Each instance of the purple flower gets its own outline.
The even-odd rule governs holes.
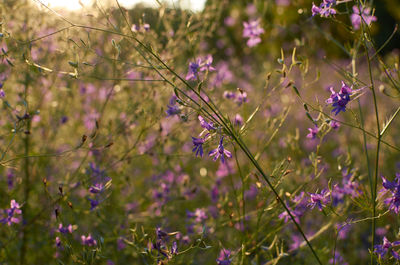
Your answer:
[[[195,222],[200,223],[202,223],[208,219],[208,217],[203,209],[198,208],[193,212],[187,211],[187,217],[190,218],[195,218]]]
[[[203,155],[203,146],[202,146],[206,140],[205,138],[198,138],[192,137],[192,141],[194,146],[195,147],[191,150],[196,153],[196,158],[199,154],[201,158]]]
[[[352,93],[352,88],[348,86],[342,81],[342,86],[339,92],[340,93],[336,93],[333,88],[334,87],[330,87],[331,95],[326,101],[326,103],[331,104],[332,104],[333,109],[332,110],[333,113],[334,111],[336,116],[340,111],[344,112],[346,111],[346,107],[349,101],[350,101],[350,97]]]
[[[336,121],[332,120],[329,122],[330,127],[335,130],[339,128],[340,127],[340,123]]]
[[[394,211],[397,215],[400,211],[400,174],[396,174],[396,179],[392,182],[388,181],[386,178],[382,177],[383,182],[383,186],[386,191],[390,191],[391,193],[391,197],[387,198],[384,202],[385,202],[385,204],[389,205],[389,210],[390,210]]]
[[[336,4],[336,0],[323,0],[323,1],[318,8],[313,2],[311,10],[312,12],[312,16],[319,15],[322,17],[328,17],[332,15],[334,15],[338,12],[333,8]]]
[[[327,204],[330,203],[330,194],[329,190],[325,189],[323,189],[320,194],[316,193],[308,193],[310,194],[310,198],[308,206],[312,209],[316,206],[318,207],[319,211],[322,211],[323,208],[326,207]]]
[[[171,248],[171,253],[172,255],[176,255],[178,252],[177,247],[177,243],[178,242],[174,241]]]
[[[233,157],[232,156],[231,152],[227,150],[224,149],[223,144],[223,138],[225,137],[221,137],[219,145],[217,148],[209,152],[209,156],[214,156],[213,160],[216,161],[221,155],[221,162],[224,163],[225,163],[225,159],[224,155],[225,155],[229,158]]]
[[[400,245],[400,241],[390,242],[385,236],[383,239],[383,243],[380,245],[375,245],[374,248],[374,252],[377,253],[382,259],[389,251],[393,257],[398,260],[400,260],[400,258],[399,253],[393,250],[393,247],[398,246]]]
[[[70,223],[67,227],[63,227],[63,226],[60,222],[58,229],[59,232],[65,234],[71,233],[73,232],[73,228],[71,224]]]
[[[202,128],[209,130],[207,131],[214,130],[216,129],[213,124],[212,122],[206,122],[204,118],[203,117],[199,115],[198,118],[200,122],[201,127],[204,127]]]
[[[16,217],[16,215],[20,215],[22,212],[20,209],[21,206],[14,200],[11,200],[10,204],[10,208],[5,210],[6,217],[0,220],[0,222],[9,225],[7,226],[11,226],[14,223],[19,223],[20,221],[19,217]]]
[[[230,265],[231,263],[230,257],[231,253],[231,251],[226,249],[222,249],[220,252],[219,256],[216,261],[218,265]]]
[[[236,103],[240,106],[242,103],[246,103],[247,101],[247,93],[241,90],[241,91],[238,92],[235,98]]]
[[[176,103],[177,98],[174,94],[173,96],[171,96],[169,103],[167,106],[167,110],[166,111],[167,117],[180,114],[181,110],[180,109],[178,104],[177,106],[177,101]]]
[[[4,98],[5,97],[5,93],[3,89],[0,89],[0,98]]]
[[[99,204],[100,203],[99,200],[93,199],[88,198],[88,199],[90,202],[91,207],[90,210],[92,210],[96,208]]]
[[[198,77],[198,72],[200,68],[200,65],[202,62],[200,58],[197,58],[195,62],[190,62],[189,65],[188,72],[186,76],[186,80],[196,80]]]
[[[244,121],[241,115],[240,114],[236,114],[234,120],[234,124],[240,126],[242,125]]]
[[[186,80],[196,80],[199,76],[199,72],[210,71],[215,71],[216,69],[212,66],[211,65],[213,61],[213,57],[210,55],[208,55],[204,58],[198,58],[194,61],[196,62],[191,62],[189,63],[188,72],[186,76]]]
[[[306,137],[310,139],[315,139],[318,132],[319,132],[319,128],[316,126],[313,128],[308,128],[309,132]]]
[[[234,92],[228,91],[224,91],[223,96],[224,98],[229,99],[234,99],[236,98],[236,94]]]
[[[97,183],[95,184],[89,188],[89,192],[95,194],[97,194],[103,192],[105,188],[103,184],[101,183]]]
[[[356,30],[360,29],[361,23],[362,25],[362,20],[369,26],[372,22],[377,20],[376,16],[370,15],[371,9],[367,7],[368,8],[362,8],[362,14],[360,14],[360,10],[359,10],[358,6],[353,6],[353,12],[354,12],[351,16],[351,21],[354,29]]]
[[[261,38],[259,36],[264,33],[264,29],[260,27],[260,19],[256,20],[254,20],[247,22],[243,22],[244,29],[243,32],[243,37],[248,38],[247,45],[250,47],[256,46],[257,44],[261,42]]]
[[[96,240],[92,238],[92,237],[90,233],[87,237],[84,235],[81,236],[81,240],[83,245],[92,246],[93,246],[97,245],[97,241]]]
[[[56,247],[58,248],[62,248],[61,239],[58,237],[55,238],[56,243]]]
[[[204,59],[203,63],[201,65],[200,70],[201,72],[206,71],[215,71],[216,69],[212,66],[211,65],[213,61],[213,57],[211,55],[207,55]]]

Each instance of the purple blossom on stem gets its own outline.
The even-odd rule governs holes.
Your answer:
[[[312,209],[316,206],[318,207],[319,211],[322,211],[323,208],[326,207],[327,204],[330,203],[330,191],[326,189],[323,189],[320,194],[316,193],[309,193],[310,197],[309,203],[308,206]]]
[[[319,131],[319,130],[318,126],[313,127],[315,128],[308,128],[309,132],[306,137],[313,140],[314,138],[315,140],[316,136]]]
[[[254,20],[247,22],[243,22],[244,29],[243,32],[243,37],[248,38],[247,44],[250,48],[251,47],[255,46],[261,42],[261,38],[259,36],[264,33],[264,29],[260,26],[260,19],[256,19],[258,20]]]
[[[167,106],[167,110],[166,111],[167,117],[180,114],[181,110],[180,109],[178,104],[177,106],[177,101],[176,103],[177,98],[174,94],[173,96],[171,96],[169,103]]]
[[[195,222],[200,223],[202,223],[208,219],[208,217],[203,209],[198,208],[198,209],[194,210],[196,211],[194,212],[187,211],[187,217],[190,218],[195,218]]]
[[[224,155],[225,155],[229,158],[233,157],[232,156],[231,152],[227,150],[224,149],[223,142],[223,138],[225,137],[221,137],[219,145],[217,148],[209,152],[209,156],[214,156],[213,160],[216,161],[220,156],[221,158],[221,162],[224,163],[225,163],[225,159]]]
[[[186,80],[196,80],[199,76],[199,72],[211,71],[215,71],[216,69],[211,65],[213,61],[213,57],[210,55],[205,56],[207,57],[202,58],[198,58],[194,61],[196,62],[191,62],[189,63],[188,72],[186,76]]]
[[[220,252],[219,256],[216,261],[218,265],[230,265],[231,263],[230,257],[231,253],[231,251],[226,249],[222,249]]]
[[[228,91],[224,91],[223,96],[224,98],[229,99],[234,99],[236,98],[236,94],[234,92]]]
[[[0,89],[0,98],[5,98],[5,93],[3,89]]]
[[[103,192],[105,188],[103,184],[101,183],[97,183],[93,185],[89,188],[89,192],[95,194],[97,194]]]
[[[397,215],[400,211],[400,173],[397,173],[394,181],[388,181],[386,178],[382,177],[383,182],[383,186],[386,191],[390,191],[392,196],[384,200],[385,204],[389,205],[389,210],[390,210],[394,211]]]
[[[332,104],[333,109],[332,110],[333,113],[334,111],[336,116],[340,111],[344,112],[346,111],[346,107],[350,100],[350,97],[353,92],[351,87],[347,86],[342,80],[342,86],[339,92],[340,93],[336,93],[333,88],[334,87],[330,87],[331,95],[326,101],[326,103],[331,104]]]
[[[189,63],[188,72],[186,76],[186,80],[196,80],[198,78],[198,74],[200,67],[200,66],[202,62],[200,58],[197,58],[195,62],[191,62]]]
[[[214,123],[205,121],[205,119],[201,116],[199,114],[198,118],[200,122],[201,127],[204,127],[202,128],[209,130],[207,131],[214,130],[216,129],[213,124]]]
[[[19,217],[16,217],[16,215],[20,215],[22,212],[20,209],[21,206],[14,200],[11,200],[10,203],[10,208],[5,210],[6,217],[0,220],[0,223],[3,223],[9,225],[7,226],[11,226],[14,223],[19,223],[20,221]]]
[[[393,247],[398,246],[400,245],[400,241],[390,242],[385,236],[383,239],[383,243],[380,245],[375,245],[374,248],[374,252],[378,254],[381,257],[379,258],[384,258],[385,254],[386,255],[389,251],[393,257],[398,260],[400,260],[400,256],[399,253],[393,250]]]
[[[363,20],[368,26],[374,21],[377,21],[377,18],[375,16],[371,15],[370,16],[371,8],[367,7],[368,8],[362,8],[362,12],[360,12],[360,10],[358,6],[353,6],[353,11],[354,13],[350,16],[352,25],[355,30],[359,30]]]
[[[211,55],[207,55],[204,59],[203,63],[202,63],[200,68],[200,72],[207,71],[215,71],[216,69],[211,65],[213,61],[213,57]]]
[[[97,242],[91,235],[90,233],[88,236],[83,235],[81,236],[81,240],[83,245],[92,246],[98,245],[97,244]]]
[[[90,210],[92,210],[96,208],[100,203],[99,200],[88,198],[88,199],[90,202],[91,207]]]
[[[206,140],[205,138],[198,138],[192,137],[192,140],[194,147],[192,150],[194,153],[195,151],[196,158],[199,154],[201,158],[203,155],[203,146],[202,146]]]
[[[334,15],[338,12],[333,8],[336,4],[336,0],[323,0],[323,2],[318,6],[316,6],[313,2],[311,10],[312,12],[312,16],[319,15],[322,17],[328,17],[332,15]]]
[[[62,223],[60,223],[58,229],[59,232],[65,234],[71,233],[73,232],[73,228],[71,224],[70,223],[67,227],[63,227]]]

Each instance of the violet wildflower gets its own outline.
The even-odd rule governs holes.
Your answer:
[[[198,118],[200,122],[201,127],[204,127],[202,128],[209,130],[207,131],[214,130],[216,129],[213,124],[214,123],[205,121],[205,119],[201,116],[199,114]]]
[[[102,183],[97,183],[95,184],[89,188],[89,192],[95,194],[96,194],[100,193],[104,191],[105,187]]]
[[[16,215],[20,215],[22,212],[20,209],[21,206],[14,200],[11,200],[10,204],[10,208],[5,210],[6,217],[0,220],[0,222],[9,225],[7,226],[11,226],[14,223],[19,223],[20,221],[19,217],[16,217]]]
[[[231,253],[231,251],[226,249],[222,249],[220,252],[219,256],[216,261],[218,265],[230,265],[231,263],[230,257]]]
[[[207,55],[204,59],[203,63],[201,65],[200,70],[201,72],[206,71],[215,71],[216,69],[212,66],[211,65],[213,61],[213,57],[211,55]]]
[[[169,103],[167,106],[167,110],[166,111],[167,117],[180,114],[181,110],[180,109],[178,104],[177,106],[177,98],[175,95],[171,96]]]
[[[247,93],[244,91],[240,90],[237,94],[235,98],[236,103],[240,106],[242,103],[246,103],[248,101],[247,98]]]
[[[385,255],[389,252],[395,259],[400,260],[400,256],[399,253],[393,250],[393,247],[398,246],[400,245],[400,241],[390,242],[385,236],[383,239],[383,243],[380,245],[375,245],[374,248],[374,252],[378,254],[380,258],[384,258]]]
[[[231,152],[227,150],[224,149],[223,142],[223,138],[225,137],[221,137],[219,145],[217,148],[209,152],[209,156],[214,156],[213,160],[216,161],[221,155],[221,162],[224,163],[225,163],[225,159],[224,155],[225,155],[229,158],[233,157],[232,156]]]
[[[226,91],[223,93],[223,97],[227,99],[234,99],[236,98],[236,94],[233,92],[230,91]]]
[[[83,245],[92,246],[98,245],[97,244],[97,242],[91,235],[90,233],[88,236],[83,235],[81,236],[81,240]]]
[[[391,193],[391,197],[387,198],[384,202],[385,202],[385,204],[389,205],[389,210],[390,210],[394,211],[397,215],[400,211],[400,174],[399,172],[396,176],[395,180],[391,182],[386,179],[387,178],[382,177],[383,182],[383,186],[386,191],[390,191]]]
[[[261,38],[259,36],[264,33],[264,29],[260,26],[260,19],[256,20],[254,20],[247,22],[243,22],[244,29],[243,32],[243,37],[248,38],[247,44],[250,48],[251,47],[255,46],[261,42]]]
[[[198,74],[200,67],[200,66],[202,62],[200,58],[197,58],[195,62],[190,62],[189,65],[188,70],[188,74],[186,76],[186,80],[196,80],[198,78]]]
[[[186,80],[196,80],[199,76],[199,72],[210,71],[215,71],[216,69],[211,65],[213,61],[213,57],[210,55],[208,55],[204,58],[198,58],[194,61],[196,62],[191,62],[189,63],[188,72],[186,76]]]
[[[346,111],[346,107],[350,100],[350,97],[352,93],[353,92],[351,87],[350,87],[342,81],[342,86],[339,92],[340,93],[336,93],[333,88],[334,87],[330,87],[331,94],[330,98],[326,100],[326,103],[331,104],[332,104],[333,109],[332,110],[333,113],[334,111],[336,116],[340,111],[344,112]]]
[[[331,128],[336,130],[337,129],[340,127],[340,123],[336,122],[338,121],[332,120],[329,122],[329,124]]]
[[[90,202],[91,207],[90,210],[92,210],[96,208],[98,208],[96,207],[100,204],[99,200],[93,199],[88,198],[88,199]]]
[[[319,15],[322,17],[328,17],[332,15],[334,15],[338,12],[333,8],[336,4],[336,0],[323,0],[321,4],[318,6],[316,6],[313,2],[311,10],[312,12],[312,16]]]
[[[190,218],[195,218],[195,222],[200,223],[202,223],[208,219],[208,217],[203,209],[198,208],[193,212],[187,211],[187,217]]]
[[[316,193],[308,193],[310,194],[310,198],[308,206],[312,209],[316,206],[318,207],[319,211],[322,211],[323,208],[326,207],[327,204],[330,203],[330,191],[326,189],[323,189],[320,194]]]
[[[3,89],[0,89],[0,98],[4,98],[5,97],[5,93]]]
[[[171,248],[171,254],[174,255],[178,254],[177,242],[175,241],[174,241]]]
[[[192,140],[194,147],[192,150],[194,153],[195,151],[196,158],[199,154],[201,158],[203,155],[203,146],[202,146],[206,140],[205,138],[198,138],[192,137]]]
[[[301,222],[299,218],[303,215],[301,213],[295,210],[293,210],[286,204],[287,207],[297,223]],[[283,219],[286,224],[291,218],[287,211],[285,209],[278,217],[280,218],[278,219]]]
[[[58,248],[62,248],[61,239],[58,237],[55,238],[56,246]]]
[[[240,126],[242,125],[244,121],[242,116],[240,114],[236,114],[234,120],[234,124]]]
[[[360,12],[360,10],[358,6],[353,6],[353,12],[354,12],[351,16],[351,22],[353,26],[353,27],[355,30],[359,30],[363,20],[369,27],[372,22],[377,20],[377,18],[375,16],[371,15],[370,16],[371,8],[367,7],[368,8],[362,8],[362,12]]]
[[[316,126],[313,128],[308,128],[309,132],[306,137],[310,139],[315,139],[318,132],[319,132],[319,128]]]
[[[71,224],[70,224],[66,227],[63,226],[62,223],[60,223],[58,229],[59,232],[63,234],[73,233],[71,232],[73,232],[73,228]]]

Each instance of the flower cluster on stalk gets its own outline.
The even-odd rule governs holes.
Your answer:
[[[390,198],[385,199],[384,203],[388,205],[390,210],[397,214],[400,212],[400,173],[397,173],[394,181],[389,181],[384,177],[382,177],[383,185],[383,192],[390,192],[391,194]]]
[[[248,22],[243,22],[244,29],[243,32],[243,37],[248,38],[250,38],[247,40],[247,44],[249,47],[253,47],[260,43],[261,41],[260,35],[264,33],[264,29],[260,26],[260,19],[256,19],[258,20],[252,20]]]
[[[1,219],[0,220],[1,223],[6,224],[9,226],[10,226],[14,223],[19,223],[20,221],[20,217],[18,217],[19,214],[20,216],[22,212],[20,208],[21,207],[15,200],[11,200],[10,203],[10,208],[4,210],[5,216],[5,218]]]
[[[202,58],[198,58],[193,62],[189,62],[188,72],[186,76],[186,80],[195,80],[199,77],[199,73],[209,71],[209,72],[217,70],[211,65],[213,61],[213,57],[210,55],[205,56],[207,57]]]
[[[323,0],[319,6],[316,6],[313,2],[311,10],[312,12],[312,16],[319,15],[322,17],[328,17],[332,15],[334,15],[338,12],[332,7],[336,6],[336,0]]]
[[[347,105],[351,100],[350,96],[351,96],[353,92],[352,87],[350,87],[342,81],[342,86],[339,92],[340,93],[335,92],[333,88],[334,87],[330,87],[331,95],[326,101],[327,102],[325,103],[332,104],[333,109],[332,110],[335,114],[336,115],[340,113],[341,111],[345,113]]]

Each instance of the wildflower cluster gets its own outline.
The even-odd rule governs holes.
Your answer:
[[[10,203],[10,208],[4,210],[5,217],[2,219],[0,219],[0,222],[9,226],[10,226],[14,223],[18,223],[21,221],[20,217],[18,217],[22,212],[20,208],[21,206],[15,200],[11,200]]]
[[[328,17],[332,15],[335,15],[337,12],[333,7],[337,6],[336,5],[336,0],[323,0],[319,6],[316,6],[313,2],[311,12],[312,10],[312,16],[319,15],[322,17]]]
[[[326,100],[326,103],[331,104],[332,104],[333,109],[332,110],[335,114],[336,115],[340,113],[341,111],[344,112],[346,111],[346,107],[348,103],[349,103],[351,99],[350,97],[353,93],[352,88],[347,85],[342,81],[342,86],[339,92],[340,93],[335,92],[333,88],[334,87],[330,87],[331,94],[330,98]]]
[[[193,62],[189,62],[188,72],[186,76],[186,80],[197,80],[199,77],[199,73],[209,71],[209,72],[217,70],[211,65],[213,61],[213,57],[210,55],[205,56],[207,57],[202,58],[198,58]]]
[[[261,27],[259,18],[258,20],[252,20],[247,22],[243,22],[244,29],[243,30],[243,37],[248,38],[250,38],[247,40],[247,44],[249,47],[253,47],[260,43],[261,41],[260,35],[264,33],[264,29]]]
[[[398,214],[400,211],[400,173],[397,173],[394,181],[389,181],[384,177],[382,177],[383,185],[383,191],[386,192],[390,192],[391,196],[383,201],[389,206],[389,210],[391,210],[395,213]]]

